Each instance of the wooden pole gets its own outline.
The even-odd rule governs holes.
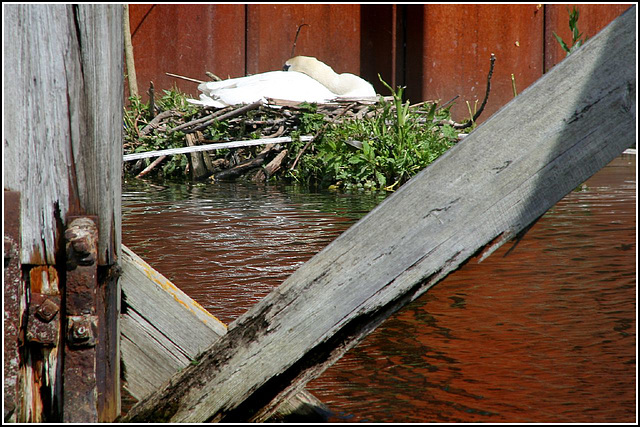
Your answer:
[[[129,5],[124,3],[123,10],[123,23],[124,43],[126,63],[126,67],[129,85],[129,90],[130,96],[136,97],[139,96],[135,66],[134,55],[132,43],[132,39],[130,26]]]
[[[319,374],[399,308],[410,302],[484,249],[486,255],[519,234],[569,192],[631,146],[636,139],[636,10],[634,6],[495,114],[425,170],[421,172],[294,273],[286,281],[228,327],[228,332],[200,356],[197,365],[189,366],[133,408],[123,420],[130,422],[262,421],[283,401]]]
[[[120,413],[118,306],[120,297],[116,271],[120,253],[121,225],[120,213],[122,160],[123,68],[122,7],[118,5],[13,4],[5,6],[4,35],[5,76],[12,76],[4,82],[4,188],[20,194],[21,252],[22,286],[26,293],[22,302],[23,312],[14,314],[22,321],[24,341],[20,343],[23,356],[19,373],[16,408],[10,420],[24,422],[66,420],[63,393],[93,387],[89,393],[97,397],[83,407],[74,406],[76,413],[92,414],[78,422],[111,421]],[[62,376],[63,353],[68,337],[66,328],[77,313],[69,309],[70,297],[62,298],[68,278],[77,273],[67,261],[72,258],[65,249],[65,229],[70,230],[71,217],[93,217],[98,230],[87,239],[93,250],[81,256],[82,262],[96,266],[97,274],[84,274],[78,287],[88,291],[72,293],[92,303],[78,308],[90,328],[78,328],[93,335],[74,348],[92,348],[86,373],[78,371]]]

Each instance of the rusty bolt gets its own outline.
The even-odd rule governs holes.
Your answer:
[[[75,338],[80,340],[88,338],[88,329],[84,326],[78,326],[78,327],[74,329],[73,333]]]
[[[69,344],[73,346],[78,346],[89,347],[95,345],[95,339],[93,330],[94,328],[92,317],[73,316],[69,320],[69,335],[68,333]]]
[[[95,224],[89,217],[80,217],[72,220],[64,235],[67,242],[68,270],[74,269],[78,265],[88,266],[92,265],[96,262],[97,248],[97,229]]]
[[[57,304],[49,299],[45,299],[39,306],[36,311],[36,316],[41,320],[46,323],[47,323],[54,319],[58,312],[59,308]]]

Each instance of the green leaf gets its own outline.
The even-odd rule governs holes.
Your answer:
[[[552,33],[560,44],[564,51],[565,50],[568,54],[570,51],[570,50],[564,41],[554,32]]]

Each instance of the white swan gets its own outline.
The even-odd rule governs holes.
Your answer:
[[[287,71],[297,71],[308,75],[321,83],[334,93],[340,97],[359,98],[375,98],[376,94],[375,90],[371,84],[365,80],[351,73],[346,73],[338,74],[329,66],[313,57],[297,56],[286,61],[284,68]]]
[[[298,56],[290,59],[285,64],[284,71],[273,71],[244,77],[229,79],[221,81],[201,83],[198,88],[202,93],[199,100],[187,99],[191,103],[220,108],[230,105],[253,103],[259,101],[266,102],[266,98],[271,98],[299,102],[323,103],[342,98],[376,98],[374,87],[364,80],[352,74],[337,74],[328,66],[315,58]]]

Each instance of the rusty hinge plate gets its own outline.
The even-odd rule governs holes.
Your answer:
[[[63,374],[64,378],[64,398],[63,421],[85,423],[98,422],[98,397],[96,369],[97,363],[96,342],[98,319],[96,311],[97,301],[97,253],[98,237],[97,218],[91,216],[67,217],[67,228],[64,233],[66,253],[66,287],[65,291],[66,339]]]

